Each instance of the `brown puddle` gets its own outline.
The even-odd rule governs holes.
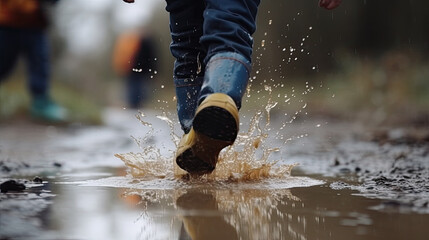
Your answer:
[[[391,212],[372,210],[383,201],[353,195],[356,191],[331,189],[328,184],[316,185],[322,182],[305,178],[298,184],[289,188],[277,188],[273,185],[263,188],[264,183],[259,181],[236,184],[198,180],[192,180],[185,182],[175,180],[168,184],[163,180],[157,180],[158,184],[154,183],[144,185],[145,180],[138,181],[125,177],[111,177],[66,184],[56,184],[53,190],[58,195],[55,202],[48,210],[57,222],[53,225],[62,236],[72,236],[79,239],[292,239],[425,239],[429,231],[425,226],[429,221],[429,216],[424,214]]]

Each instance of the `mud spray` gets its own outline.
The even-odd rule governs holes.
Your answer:
[[[270,112],[272,108],[276,106],[276,102],[271,102],[271,97],[264,111],[259,111],[251,118],[249,127],[246,132],[241,131],[233,145],[221,151],[216,168],[213,172],[202,177],[204,179],[216,181],[228,181],[233,182],[248,181],[252,181],[270,178],[286,178],[290,176],[291,169],[296,165],[281,164],[277,161],[269,160],[271,153],[278,151],[278,148],[269,148],[264,144],[269,135],[267,131],[270,121]],[[158,178],[181,179],[188,175],[176,165],[174,159],[174,149],[169,156],[163,156],[159,148],[149,144],[150,138],[155,133],[151,123],[144,121],[145,114],[140,111],[136,118],[145,126],[151,128],[144,138],[133,138],[142,150],[142,152],[136,153],[116,154],[115,156],[121,159],[127,167],[130,174],[135,178],[139,179]],[[170,129],[170,134],[171,140],[177,148],[180,138],[175,134],[174,123],[165,112],[157,118],[167,123]],[[260,126],[263,119],[265,120],[264,128]]]
[[[290,93],[285,95],[284,72],[287,67],[299,58],[310,60],[310,52],[306,47],[312,27],[310,25],[307,35],[295,46],[275,46],[273,41],[262,40],[260,46],[255,46],[254,75],[250,78],[244,101],[248,104],[252,94],[256,104],[260,107],[262,102],[266,103],[265,107],[255,112],[246,115],[252,116],[247,131],[241,130],[234,144],[221,151],[215,171],[202,177],[205,179],[217,181],[253,181],[274,178],[288,178],[295,164],[290,165],[269,159],[273,152],[279,151],[279,148],[265,146],[270,132],[277,142],[285,144],[294,139],[284,137],[280,132],[295,120],[299,114],[306,114],[305,110],[307,103],[302,99],[296,99],[300,108],[293,114],[284,113],[284,121],[275,134],[271,131],[270,125],[271,121],[270,116],[271,110],[276,107],[282,107],[287,104],[290,108],[291,99],[297,98],[298,93],[293,86]],[[151,128],[146,136],[138,139],[134,138],[143,152],[136,153],[116,154],[126,165],[130,174],[136,179],[153,178],[181,179],[187,173],[183,171],[174,163],[174,148],[168,156],[164,155],[157,146],[151,146],[148,142],[155,132],[151,123],[145,121],[145,115],[140,111],[136,118],[145,126]],[[263,59],[267,47],[282,49],[283,61],[268,68],[263,68],[261,63],[265,62],[269,59]],[[169,125],[171,140],[177,148],[180,137],[176,135],[172,118],[165,112],[157,117]],[[315,88],[306,82],[302,96],[309,94]],[[265,29],[269,30],[274,21],[270,20],[266,23]],[[250,87],[257,82],[261,85],[254,89]],[[264,32],[264,38],[268,37],[268,32]],[[260,79],[263,75],[272,77]],[[317,70],[314,65],[310,71]],[[307,136],[307,134],[302,134],[299,138]],[[280,75],[273,78],[274,73]],[[301,17],[299,12],[296,17]],[[257,97],[260,93],[263,97]],[[278,79],[279,83],[273,79]],[[278,37],[287,37],[282,35]]]

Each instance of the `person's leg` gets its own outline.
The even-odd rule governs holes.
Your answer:
[[[238,110],[241,106],[241,101],[247,86],[251,67],[251,58],[253,41],[251,36],[254,32],[256,28],[255,21],[259,0],[206,0],[207,5],[204,14],[204,18],[203,35],[200,42],[209,50],[205,60],[206,66],[204,80],[200,94],[199,101],[200,105],[194,118],[193,125],[194,130],[209,137],[226,142],[226,146],[233,143],[238,133],[238,127],[239,123]]]
[[[32,98],[31,113],[33,117],[46,121],[55,122],[62,122],[66,120],[67,111],[65,109],[58,105],[51,99],[49,91],[50,71],[49,48],[49,43],[46,35],[43,30],[33,30],[27,29],[21,33],[21,39],[22,49],[27,61],[28,81],[28,87]]]
[[[206,50],[200,43],[200,39],[203,33],[203,12],[205,8],[205,4],[203,0],[167,0],[167,5],[166,9],[170,14],[170,28],[172,40],[170,47],[171,53],[176,59],[173,72],[176,89],[177,105],[177,110],[179,119],[181,126],[185,133],[189,132],[192,126],[192,122],[197,104],[199,94],[203,80],[204,72],[204,65],[203,61],[206,55]]]
[[[24,53],[26,55],[28,76],[28,84],[29,90],[33,98],[35,98],[49,95],[49,80],[50,76],[49,55],[49,45],[48,40],[46,34],[43,30],[26,30],[22,32],[21,39],[23,47]]]
[[[208,51],[204,61],[205,65],[204,80],[197,103],[198,107],[192,122],[191,132],[183,137],[176,154],[176,161],[179,166],[190,173],[199,175],[212,172],[215,168],[220,151],[227,146],[233,144],[238,133],[239,122],[238,109],[241,105],[241,99],[245,91],[250,72],[250,62],[252,50],[252,40],[251,35],[255,30],[256,10],[260,0],[206,0],[206,6],[204,12],[203,35],[199,40]]]
[[[15,65],[19,55],[19,33],[17,30],[6,28],[0,28],[0,84],[9,75]]]
[[[207,5],[204,12],[204,18],[203,35],[200,42],[204,45],[208,52],[205,60],[206,64],[214,54],[222,52],[235,52],[241,54],[249,61],[251,61],[252,48],[253,44],[253,40],[252,36],[256,29],[256,15],[260,0],[206,0]]]
[[[204,82],[201,90],[200,103],[208,96],[213,93],[225,93],[233,99],[237,107],[241,108],[241,99],[246,89],[251,67],[251,58],[253,42],[252,34],[256,31],[256,18],[257,10],[260,0],[206,0],[207,5],[204,14],[204,24],[203,29],[204,33],[201,38],[201,42],[208,50],[207,55],[205,59],[206,67]]]
[[[143,80],[143,74],[135,72],[130,72],[126,78],[127,86],[126,85],[126,90],[128,106],[131,108],[137,109],[140,107],[143,100],[144,93]]]

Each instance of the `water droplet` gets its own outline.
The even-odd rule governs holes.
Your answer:
[[[272,24],[272,20],[270,19],[268,24],[271,25]]]
[[[264,86],[265,91],[267,91],[271,92],[272,90],[271,86],[267,85]]]
[[[161,85],[162,90],[164,87],[164,85]]]

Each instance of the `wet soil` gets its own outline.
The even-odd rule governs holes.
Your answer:
[[[135,112],[120,110],[107,110],[105,126],[83,126],[76,124],[66,127],[52,127],[21,121],[0,125],[0,184],[12,180],[19,189],[0,194],[0,239],[199,239],[305,239],[426,239],[429,231],[425,226],[429,224],[429,186],[425,183],[429,177],[429,131],[426,127],[407,126],[375,128],[363,123],[329,119],[321,117],[296,121],[285,128],[282,134],[291,140],[284,143],[277,138],[267,138],[265,145],[279,147],[279,151],[272,154],[271,158],[286,164],[300,164],[292,170],[291,178],[278,181],[297,184],[293,185],[271,185],[260,182],[251,182],[233,186],[226,183],[184,182],[170,181],[166,179],[134,179],[127,174],[123,163],[113,154],[142,151],[132,139],[147,135],[147,131],[134,116]],[[157,131],[145,140],[159,147],[160,155],[170,154],[175,145],[171,142],[170,130],[166,124],[157,120],[154,113],[148,113],[149,120]],[[273,117],[271,129],[276,132],[281,121],[280,117]]]
[[[403,211],[415,211],[421,213],[429,213],[429,187],[426,182],[429,177],[429,129],[424,127],[418,128],[410,126],[387,128],[376,128],[365,126],[360,123],[331,122],[329,127],[320,131],[313,131],[313,135],[308,137],[300,143],[294,143],[290,145],[300,145],[304,148],[300,151],[292,151],[291,155],[288,160],[302,163],[301,171],[339,177],[339,180],[332,183],[330,188],[337,189],[350,189],[359,191],[359,195],[386,200],[379,208],[396,206]]]

